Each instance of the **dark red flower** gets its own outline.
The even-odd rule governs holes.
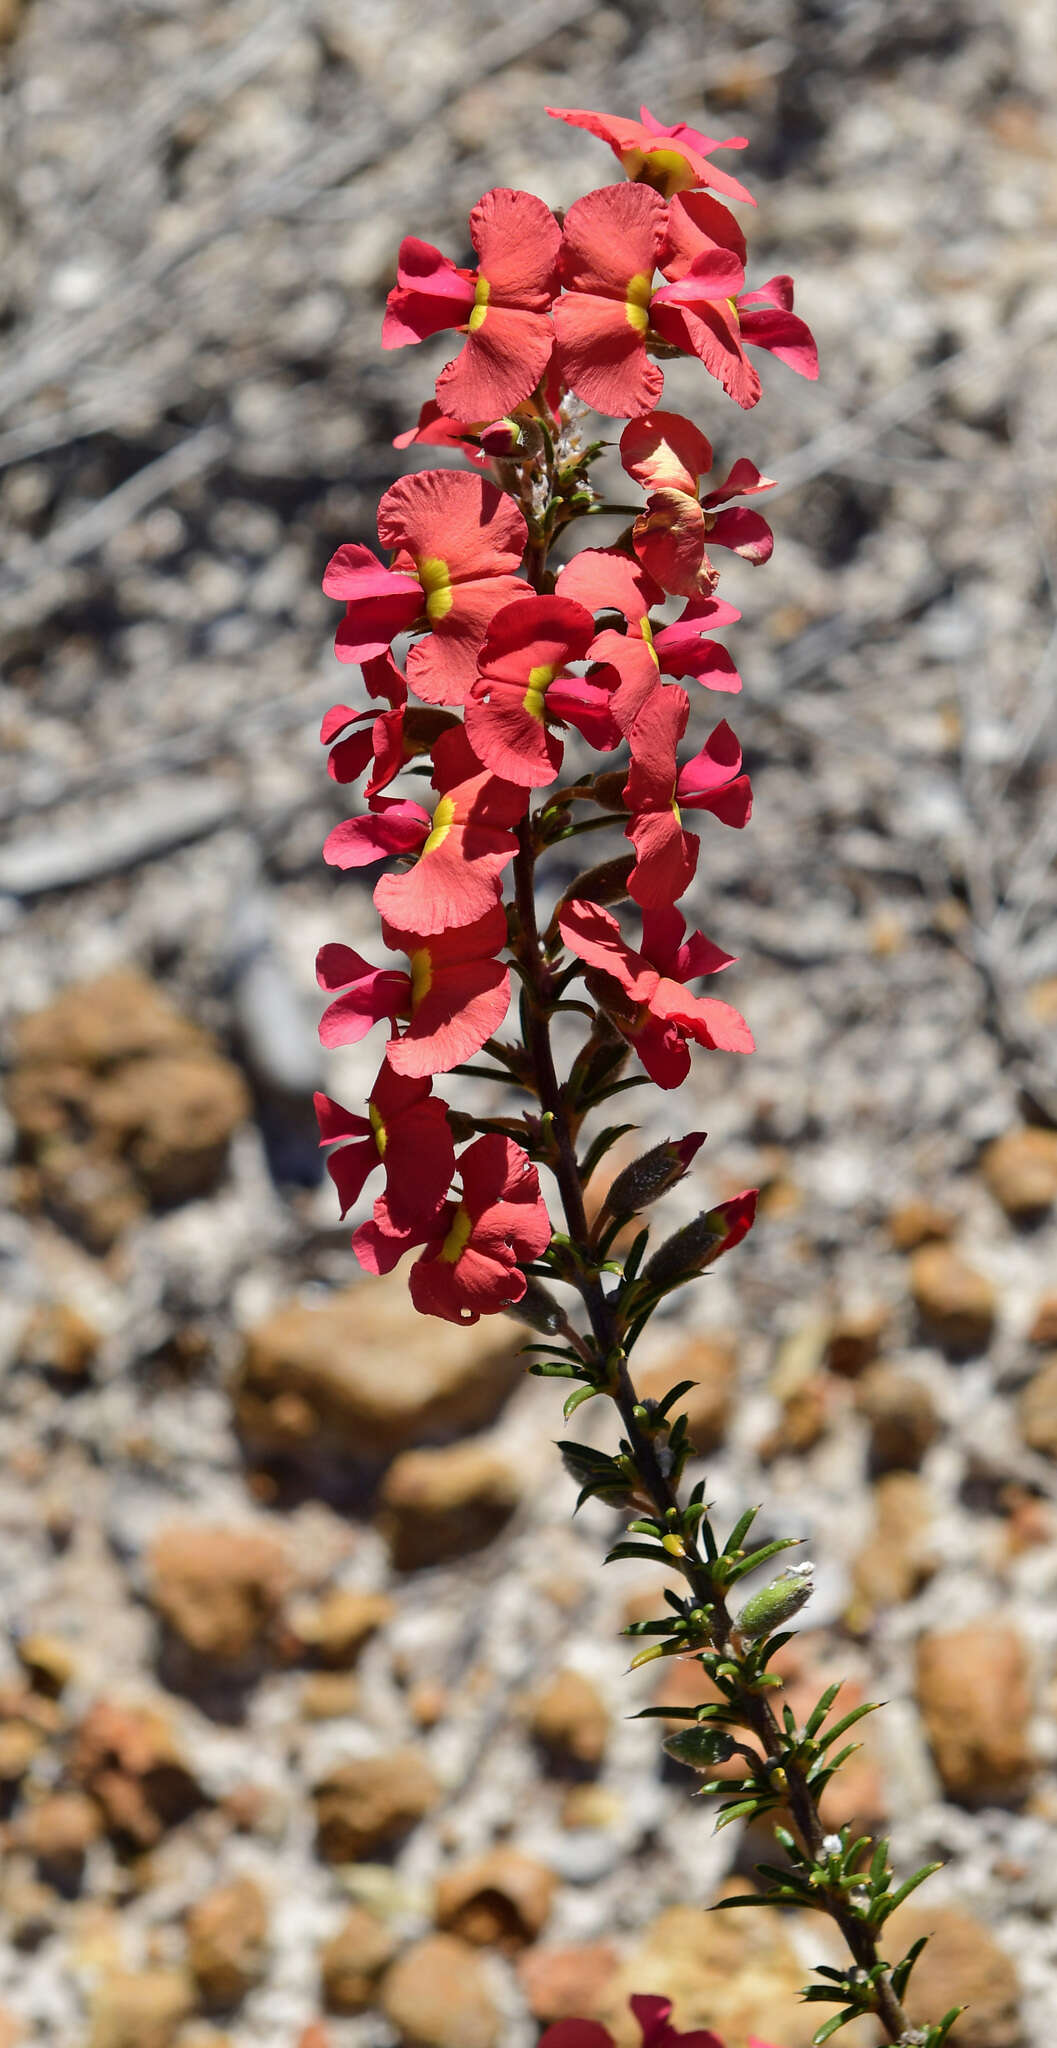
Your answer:
[[[495,615],[479,657],[479,675],[466,702],[466,731],[475,751],[492,770],[528,790],[552,782],[563,760],[564,747],[552,725],[571,723],[595,746],[607,750],[617,745],[621,734],[613,719],[610,690],[601,683],[568,674],[567,664],[584,660],[595,632],[593,616],[584,606],[557,595],[525,597]]]
[[[550,1241],[551,1225],[540,1190],[537,1171],[522,1148],[500,1134],[487,1134],[473,1142],[458,1158],[463,1195],[444,1204],[427,1239],[420,1233],[399,1230],[384,1197],[376,1203],[373,1221],[354,1235],[353,1244],[362,1265],[373,1271],[388,1271],[405,1250],[424,1242],[425,1248],[408,1275],[412,1300],[420,1312],[467,1325],[520,1301],[527,1284],[519,1266],[540,1256]]]
[[[452,1069],[476,1054],[502,1023],[509,1005],[509,971],[495,957],[506,940],[506,919],[497,905],[474,924],[430,936],[397,929],[383,921],[382,930],[386,947],[407,954],[408,970],[377,969],[344,944],[325,944],[317,957],[317,981],[329,993],[341,992],[325,1011],[319,1026],[320,1041],[329,1048],[359,1041],[377,1023],[386,1019],[394,1031],[398,1020],[407,1020],[407,1030],[387,1044],[387,1060],[396,1073],[420,1078]]]
[[[683,985],[692,978],[724,970],[733,960],[698,931],[684,941],[685,924],[677,909],[643,913],[642,949],[636,953],[624,940],[617,919],[601,907],[576,898],[564,906],[558,923],[564,943],[588,968],[587,987],[638,1054],[650,1077],[665,1090],[679,1086],[690,1069],[689,1039],[707,1048],[746,1053],[755,1049],[752,1036],[741,1014],[722,1001],[691,996]]]
[[[666,687],[655,693],[630,730],[631,763],[623,797],[632,819],[625,833],[636,849],[636,864],[629,879],[629,893],[643,908],[658,909],[674,904],[686,890],[697,868],[698,839],[683,828],[681,814],[684,809],[707,810],[727,825],[742,828],[751,817],[751,786],[748,777],[740,773],[742,757],[737,739],[725,721],[716,726],[698,755],[679,771],[676,751],[688,720],[689,699],[679,687]]]
[[[335,1146],[326,1163],[340,1197],[342,1217],[358,1200],[368,1177],[379,1165],[385,1169],[387,1203],[396,1225],[409,1228],[432,1220],[447,1195],[454,1167],[454,1147],[447,1119],[447,1104],[431,1095],[431,1080],[398,1075],[385,1061],[368,1096],[366,1117],[356,1114],[319,1092],[314,1097],[321,1144]]]

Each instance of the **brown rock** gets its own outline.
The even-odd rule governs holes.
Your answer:
[[[0,1719],[0,1785],[9,1786],[17,1784],[25,1775],[42,1747],[44,1738],[39,1730],[21,1717]]]
[[[554,1761],[596,1768],[604,1754],[609,1732],[609,1713],[605,1701],[592,1681],[577,1670],[565,1669],[556,1673],[537,1694],[531,1704],[530,1727],[535,1739]]]
[[[22,1020],[16,1034],[15,1065],[7,1093],[26,1161],[32,1167],[39,1197],[100,1250],[150,1201],[170,1202],[209,1192],[223,1170],[230,1136],[250,1111],[248,1092],[240,1071],[220,1056],[208,1035],[177,1014],[149,981],[129,969],[68,989],[43,1010]]]
[[[102,1832],[102,1821],[98,1805],[83,1792],[70,1791],[51,1794],[24,1810],[11,1832],[14,1842],[34,1858],[42,1875],[64,1891],[79,1883],[88,1850]]]
[[[0,2048],[15,2048],[24,2038],[24,2029],[22,2021],[6,2007],[0,2007]],[[3,18],[0,14],[0,37],[3,33]]]
[[[913,1251],[922,1245],[946,1241],[954,1234],[954,1217],[923,1198],[915,1198],[893,1210],[888,1218],[888,1229],[891,1240],[896,1249],[905,1252]]]
[[[505,1457],[488,1445],[472,1441],[439,1448],[406,1451],[393,1461],[380,1487],[378,1524],[389,1545],[393,1563],[398,1570],[412,1570],[443,1562],[484,1547],[500,1533],[517,1505],[521,1489],[516,1472]]]
[[[51,1699],[57,1699],[75,1674],[76,1660],[70,1646],[60,1637],[34,1632],[18,1639],[16,1647],[19,1660],[29,1678],[34,1690]]]
[[[319,1954],[323,2003],[328,2012],[340,2015],[352,2015],[365,2011],[374,2004],[376,1981],[392,1960],[396,1945],[394,1935],[377,1916],[361,1906],[354,1906]]]
[[[292,1616],[292,1629],[299,1643],[325,1666],[340,1671],[351,1669],[368,1639],[392,1618],[396,1606],[391,1598],[383,1593],[340,1588],[330,1591],[317,1603],[300,1607]]]
[[[192,1987],[186,1974],[178,1970],[155,1968],[137,1972],[109,1970],[98,1983],[92,2002],[89,2048],[171,2048],[181,2024],[193,2009]]]
[[[942,1346],[956,1352],[979,1351],[987,1346],[994,1326],[996,1303],[995,1290],[990,1280],[967,1264],[951,1247],[942,1244],[927,1244],[915,1253],[911,1263],[910,1282],[912,1297],[924,1324]]]
[[[566,2018],[594,2018],[606,2001],[609,1986],[619,1967],[619,1955],[609,1943],[599,1942],[563,1948],[536,1948],[528,1952],[518,1963],[519,1980],[533,2018],[545,2025]]]
[[[190,1910],[187,1917],[188,1962],[203,2005],[210,2010],[231,2010],[265,1974],[269,1911],[262,1891],[251,1877],[242,1876],[211,1891]]]
[[[824,1375],[819,1373],[790,1389],[782,1401],[779,1421],[761,1440],[757,1448],[759,1457],[768,1465],[783,1455],[802,1455],[814,1448],[824,1435],[830,1415],[830,1388]]]
[[[423,1439],[475,1429],[493,1418],[523,1370],[516,1351],[521,1337],[494,1317],[466,1329],[415,1314],[402,1275],[396,1274],[338,1293],[321,1305],[305,1306],[295,1300],[278,1309],[251,1333],[237,1380],[236,1407],[240,1426],[257,1447],[272,1452],[326,1448],[360,1458],[385,1457]]]
[[[101,1340],[98,1332],[76,1308],[64,1301],[40,1306],[32,1312],[21,1334],[17,1353],[19,1363],[32,1369],[49,1373],[64,1381],[79,1382],[87,1377],[95,1360]]]
[[[916,1470],[928,1449],[939,1434],[940,1424],[928,1386],[909,1373],[884,1363],[877,1363],[867,1370],[858,1385],[856,1404],[868,1421],[870,1433],[870,1458],[874,1471]]]
[[[1015,1966],[984,1924],[967,1912],[953,1907],[926,1908],[915,1902],[894,1913],[885,1930],[891,1932],[893,1948],[902,1955],[922,1934],[931,1937],[914,1968],[904,2001],[911,2027],[925,2027],[956,2005],[967,2006],[947,2037],[960,2048],[1018,2048],[1025,2036],[1018,2016],[1019,1986]]]
[[[641,1398],[659,1400],[683,1379],[696,1383],[679,1401],[672,1412],[686,1414],[690,1439],[698,1455],[706,1455],[717,1449],[725,1439],[732,1409],[736,1378],[736,1350],[732,1340],[716,1336],[696,1338],[636,1374],[636,1388]]]
[[[260,1650],[274,1624],[287,1574],[282,1544],[270,1534],[246,1528],[224,1528],[190,1524],[170,1527],[157,1538],[151,1553],[152,1599],[168,1627],[194,1655],[229,1667],[242,1663],[252,1652]]]
[[[1057,1346],[1057,1292],[1046,1294],[1038,1301],[1033,1321],[1028,1334],[1028,1342],[1036,1347],[1047,1348]]]
[[[436,1883],[435,1919],[439,1927],[477,1946],[494,1946],[513,1953],[537,1939],[549,1916],[556,1882],[553,1872],[543,1864],[512,1849],[498,1847],[488,1853],[444,1872]]]
[[[1022,1391],[1018,1406],[1019,1424],[1022,1437],[1029,1448],[1052,1458],[1057,1458],[1057,1352],[1045,1362]]]
[[[867,1308],[845,1310],[835,1317],[831,1326],[824,1360],[828,1369],[842,1377],[855,1378],[877,1357],[891,1322],[891,1314],[887,1306],[880,1304]]]
[[[568,1830],[587,1829],[604,1830],[616,1827],[624,1817],[625,1806],[618,1792],[595,1781],[582,1781],[570,1785],[563,1794],[560,1810],[560,1821],[563,1828]]]
[[[437,1804],[441,1793],[431,1770],[417,1750],[402,1750],[340,1764],[314,1787],[319,1853],[327,1863],[344,1863],[366,1857],[399,1841]]]
[[[301,1692],[301,1712],[306,1719],[316,1721],[343,1718],[353,1715],[359,1710],[360,1688],[357,1679],[350,1672],[322,1670],[313,1673],[307,1678]]]
[[[1022,1638],[1013,1626],[984,1620],[959,1629],[923,1636],[917,1646],[916,1694],[939,1773],[949,1796],[969,1805],[1015,1801],[1026,1792],[1033,1766],[1028,1727],[1031,1705],[1028,1658]]]
[[[935,1570],[934,1547],[930,1532],[933,1510],[929,1490],[915,1472],[895,1471],[882,1476],[873,1489],[875,1519],[873,1532],[853,1565],[854,1604],[848,1620],[853,1628],[865,1632],[877,1610],[902,1604],[920,1590]]]
[[[707,2028],[717,2032],[727,2048],[746,2048],[750,2035],[783,2044],[783,2048],[807,2048],[818,2020],[799,2001],[805,1970],[782,1928],[763,1914],[714,1914],[693,1906],[675,1906],[664,1911],[647,1929],[643,1940],[613,1980],[599,2016],[613,2033],[618,2048],[639,2048],[640,2033],[627,2007],[633,1992],[667,1995],[673,1999],[672,2024],[681,2029]]]
[[[413,1944],[388,1971],[381,1986],[380,2003],[385,2016],[398,2031],[405,2048],[496,2048],[500,2038],[500,2019],[489,1986],[487,1973],[477,1950],[451,1935],[439,1934]]]
[[[180,1753],[165,1716],[155,1709],[102,1700],[91,1708],[75,1734],[70,1755],[70,1776],[100,1804],[110,1833],[142,1850],[154,1846],[168,1828],[182,1821],[202,1803],[203,1795]]]
[[[994,1198],[1013,1221],[1028,1221],[1045,1213],[1057,1198],[1057,1132],[1034,1127],[1007,1132],[987,1148],[982,1163],[984,1178]]]

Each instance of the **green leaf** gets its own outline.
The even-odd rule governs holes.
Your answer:
[[[852,2007],[836,2015],[816,2031],[812,2038],[814,2048],[818,2048],[837,2031],[858,2015],[855,2007]]]
[[[671,1706],[655,1706],[640,1710],[626,1718],[630,1719],[653,1718],[669,1720],[678,1719],[690,1722],[697,1719],[696,1709]]]
[[[805,1724],[805,1735],[811,1739],[817,1734],[843,1686],[844,1681],[838,1680],[829,1686],[822,1695]]]
[[[638,1128],[633,1122],[607,1127],[597,1134],[589,1147],[579,1168],[581,1185],[586,1186],[591,1176],[606,1153],[624,1136]]]
[[[589,1384],[581,1386],[564,1401],[563,1408],[563,1414],[566,1420],[570,1419],[574,1412],[585,1403],[600,1394],[602,1390]]]
[[[713,1903],[709,1910],[715,1912],[752,1906],[765,1907],[769,1905],[778,1905],[785,1902],[779,1899],[765,1894],[754,1894],[729,1896]]]
[[[923,1934],[916,1940],[903,1958],[891,1971],[891,1981],[893,1990],[899,2001],[903,2000],[908,1982],[915,1963],[927,1945],[929,1937]]]
[[[683,1396],[694,1388],[699,1383],[693,1380],[682,1380],[670,1389],[657,1404],[656,1413],[666,1418],[672,1408]]]
[[[608,1553],[604,1560],[606,1564],[628,1558],[644,1559],[652,1563],[667,1566],[671,1563],[668,1554],[656,1546],[649,1546],[644,1543],[618,1542]]]
[[[888,1875],[888,1855],[889,1843],[888,1838],[882,1838],[876,1845],[869,1868],[869,1883],[875,1891],[882,1887]]]
[[[621,1632],[625,1636],[669,1636],[677,1632],[685,1633],[687,1624],[684,1620],[681,1624],[674,1623],[670,1616],[658,1619],[639,1621],[626,1625]]]
[[[746,1535],[753,1522],[760,1511],[758,1506],[745,1511],[730,1533],[725,1546],[725,1555],[731,1555],[741,1549]]]
[[[951,2007],[935,2028],[931,2030],[928,2039],[927,2048],[940,2048],[957,2019],[966,2008],[962,2006]]]
[[[536,1376],[576,1379],[581,1377],[580,1371],[572,1364],[568,1364],[536,1360],[529,1367],[530,1373]]]
[[[775,1540],[761,1547],[737,1562],[724,1573],[728,1584],[734,1584],[741,1578],[754,1570],[774,1556],[790,1547],[797,1547],[802,1539],[785,1538]]]
[[[637,1274],[647,1248],[649,1233],[648,1226],[637,1234],[624,1262],[624,1287],[629,1286]]]
[[[874,1917],[879,1926],[930,1876],[942,1867],[938,1861],[922,1867],[892,1893],[879,1902],[879,1908]]]
[[[820,1746],[824,1749],[828,1747],[858,1721],[874,1711],[878,1711],[880,1703],[865,1703],[850,1711],[830,1728],[824,1731],[820,1738]]]
[[[766,1800],[762,1795],[746,1799],[724,1808],[716,1819],[715,1828],[717,1832],[737,1819],[766,1811],[769,1805],[777,1802]]]

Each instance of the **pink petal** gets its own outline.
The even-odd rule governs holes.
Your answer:
[[[733,465],[726,478],[703,498],[702,503],[707,507],[718,505],[735,496],[752,495],[775,487],[775,480],[763,476],[754,463],[746,458],[739,458]]]
[[[638,557],[664,589],[673,594],[690,597],[707,595],[717,579],[706,552],[704,515],[696,497],[675,489],[662,489],[653,493],[634,523],[633,540]]]
[[[403,799],[373,798],[372,811],[334,826],[324,842],[323,859],[328,865],[347,870],[371,864],[377,860],[409,852],[418,848],[430,830],[431,817],[418,805]]]
[[[728,310],[725,306],[699,303],[692,307],[658,302],[656,294],[651,317],[658,334],[688,354],[696,355],[732,399],[744,409],[750,409],[758,402],[762,389],[757,373],[747,359]]]
[[[465,961],[456,969],[435,970],[432,986],[417,1007],[407,1032],[390,1044],[387,1058],[398,1073],[421,1076],[450,1070],[474,1056],[501,1025],[509,1008],[510,989],[509,972],[497,960]]]
[[[658,907],[675,902],[683,895],[693,879],[697,864],[699,845],[696,835],[683,831],[671,809],[640,813],[627,827],[625,836],[634,844],[637,859],[628,881],[629,895],[644,908]]]
[[[559,260],[562,279],[568,292],[604,295],[618,300],[622,309],[630,280],[640,275],[651,281],[667,227],[667,209],[661,197],[645,185],[619,184],[596,189],[574,202],[565,215]]]
[[[693,423],[677,414],[655,411],[630,423],[621,436],[620,447],[621,462],[626,472],[649,491],[670,487],[696,496],[699,477],[711,470],[713,458],[712,445]]]
[[[704,192],[681,192],[671,203],[661,265],[666,277],[674,281],[686,273],[695,257],[716,246],[724,249],[744,266],[747,252],[745,237],[735,219],[726,208]]]
[[[817,346],[809,328],[798,316],[784,311],[759,310],[742,312],[741,327],[743,341],[749,345],[764,348],[799,374],[812,381],[817,380],[819,372]]]
[[[508,413],[530,396],[546,372],[554,344],[554,327],[548,315],[488,304],[481,325],[469,333],[461,352],[441,373],[436,382],[437,400],[447,410],[462,419],[486,421]]]
[[[398,260],[398,282],[388,296],[381,337],[383,348],[396,348],[420,341],[444,329],[462,325],[474,303],[474,285],[465,271],[460,270],[434,246],[410,236],[401,243]]]
[[[532,193],[497,187],[484,195],[470,213],[470,233],[479,257],[480,274],[490,285],[489,309],[496,303],[546,314],[559,287],[557,260],[562,231],[549,207]]]
[[[577,601],[593,613],[605,610],[615,610],[623,614],[629,623],[638,623],[663,597],[663,591],[635,559],[620,549],[610,548],[580,550],[560,571],[556,583],[556,595]]]
[[[702,793],[722,786],[738,773],[742,760],[742,751],[733,731],[724,719],[715,727],[698,755],[685,765],[679,776],[679,802],[688,801],[688,792]]]
[[[519,568],[527,539],[526,521],[515,503],[485,479],[456,470],[421,471],[398,480],[382,497],[378,511],[378,535],[384,547],[405,551],[415,560],[443,560],[453,582],[509,573]]]
[[[663,371],[647,357],[644,333],[629,323],[623,301],[579,290],[568,293],[555,304],[554,317],[560,367],[569,389],[604,416],[625,418],[650,411],[663,391]],[[629,192],[648,188],[628,187]]]
[[[709,534],[710,544],[728,548],[750,562],[760,566],[773,554],[774,538],[770,526],[760,514],[748,508],[731,507],[717,513]]]

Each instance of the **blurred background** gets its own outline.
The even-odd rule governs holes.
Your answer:
[[[812,2031],[795,1991],[826,1938],[812,1926],[704,1912],[761,1849],[711,1827],[635,1706],[693,1698],[694,1672],[628,1677],[620,1626],[657,1608],[640,1567],[599,1568],[612,1517],[595,1507],[571,1524],[555,1391],[523,1376],[512,1325],[457,1332],[413,1317],[400,1279],[362,1290],[313,1141],[312,1088],[356,1101],[378,1049],[320,1060],[312,957],[323,937],[371,946],[370,884],[324,870],[319,845],[345,807],[316,741],[320,711],[346,693],[319,575],[337,543],[374,539],[374,507],[448,348],[381,354],[378,323],[401,235],[414,231],[466,261],[466,211],[490,184],[527,185],[555,206],[620,175],[604,146],[545,118],[545,103],[658,115],[749,138],[751,285],[788,268],[823,355],[815,387],[766,360],[764,402],[742,417],[695,366],[678,365],[667,398],[779,480],[771,565],[723,564],[745,694],[734,713],[758,795],[748,833],[705,832],[694,909],[712,938],[741,957],[723,989],[754,1026],[755,1059],[699,1059],[693,1093],[651,1108],[651,1133],[708,1126],[695,1184],[712,1198],[758,1182],[763,1216],[751,1240],[652,1334],[642,1385],[694,1378],[690,1426],[723,1519],[762,1498],[761,1532],[804,1535],[819,1583],[786,1671],[797,1706],[842,1674],[848,1698],[887,1698],[828,1814],[892,1832],[898,1861],[948,1861],[901,1929],[937,1928],[911,2008],[927,2018],[966,1998],[965,2048],[1030,2048],[1057,2023],[1057,1224],[1057,769],[1053,704],[1057,656],[1057,27],[1049,0],[528,0],[515,11],[486,0],[0,0],[0,225],[1,997],[6,1064],[0,1346],[3,1362],[0,2041],[121,2048],[531,2048],[541,2023],[573,2011],[619,2019],[628,1988],[671,1991],[681,2021],[800,2048]]]

